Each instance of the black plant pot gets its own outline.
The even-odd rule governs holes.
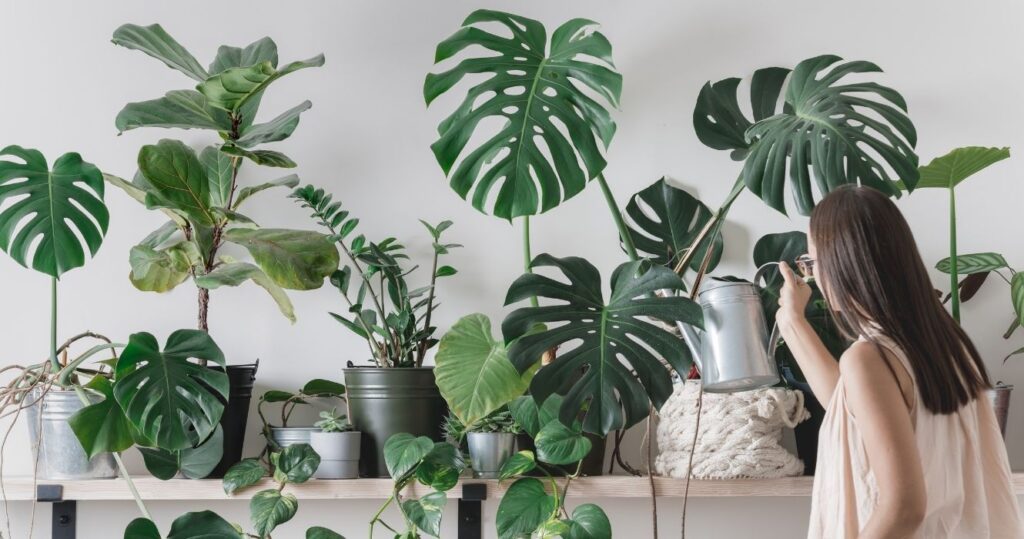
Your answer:
[[[804,463],[804,476],[813,476],[815,472],[819,433],[824,417],[825,411],[822,405],[815,397],[809,385],[796,379],[789,367],[782,367],[783,377],[790,386],[803,392],[805,406],[810,414],[810,418],[797,425],[794,429],[798,456]]]
[[[448,413],[448,407],[435,383],[433,367],[416,368],[346,368],[344,372],[350,419],[355,429],[362,432],[361,442],[360,477],[389,477],[383,453],[384,444],[392,435],[403,432],[418,436],[426,436],[436,441],[443,441],[443,422]]]
[[[231,366],[227,366],[226,370],[230,385],[229,398],[226,404],[220,423],[224,433],[223,453],[220,461],[207,478],[222,478],[229,468],[241,460],[249,410],[254,382],[258,366],[258,360],[255,364]]]

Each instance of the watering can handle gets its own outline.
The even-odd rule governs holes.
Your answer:
[[[769,357],[774,357],[780,336],[779,326],[778,326],[777,320],[773,325],[769,338],[768,345],[768,353]],[[769,270],[778,267],[782,262],[768,262],[759,267],[756,272],[754,278],[755,285],[760,286],[761,282]]]

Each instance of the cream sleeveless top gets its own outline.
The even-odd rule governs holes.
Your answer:
[[[927,507],[925,519],[913,538],[928,539],[945,539],[1024,538],[1024,527],[1015,494],[1005,446],[989,399],[982,396],[949,415],[936,415],[914,401],[911,412],[926,485]],[[855,420],[848,408],[843,380],[840,376],[821,426],[808,535],[809,539],[855,539],[878,503],[877,485]],[[907,359],[895,342],[878,334],[875,339],[895,357],[913,380],[913,372]]]

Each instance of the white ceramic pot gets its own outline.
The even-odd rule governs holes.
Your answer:
[[[310,443],[321,459],[320,465],[313,476],[318,479],[357,479],[359,475],[360,440],[361,432],[352,432],[311,432],[310,437]]]

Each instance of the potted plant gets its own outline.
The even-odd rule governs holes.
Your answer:
[[[300,443],[310,443],[310,433],[321,430],[315,426],[289,426],[288,423],[297,406],[309,404],[309,400],[313,398],[339,398],[344,400],[345,388],[343,384],[323,379],[315,379],[306,383],[301,390],[295,393],[279,390],[270,390],[264,393],[260,398],[257,405],[257,411],[262,423],[262,432],[267,441],[267,450],[274,451],[292,445]],[[269,403],[280,403],[280,424],[275,426],[268,420],[263,407]]]
[[[329,412],[324,410],[320,414],[321,419],[314,424],[318,430],[311,433],[310,437],[312,448],[321,456],[321,463],[313,477],[320,479],[353,479],[359,477],[360,433],[354,430],[344,414],[339,414],[335,408]]]
[[[243,161],[269,167],[292,168],[296,164],[284,154],[258,146],[288,138],[297,126],[301,113],[312,107],[308,100],[264,123],[255,123],[261,99],[270,84],[289,73],[324,64],[323,55],[279,66],[276,43],[266,37],[244,47],[221,46],[209,68],[205,68],[159,25],[141,26],[126,23],[114,32],[113,43],[142,52],[191,78],[195,89],[174,90],[157,99],[127,104],[114,121],[119,132],[144,127],[214,130],[218,142],[197,153],[181,141],[165,139],[142,147],[138,158],[139,171],[130,182],[108,175],[106,179],[149,208],[161,210],[170,220],[141,241],[130,253],[131,282],[142,291],[166,292],[190,278],[197,287],[198,328],[209,331],[210,291],[222,286],[237,286],[250,281],[267,290],[284,316],[294,321],[293,307],[284,289],[305,290],[318,288],[338,263],[338,252],[324,235],[311,231],[263,228],[241,212],[245,202],[258,193],[277,187],[295,187],[299,179],[293,174],[265,183],[243,186],[238,177]],[[221,476],[240,456],[257,363],[227,367],[232,388],[222,420],[225,432],[224,460],[213,473]],[[248,250],[253,262],[239,261],[220,252],[227,242]]]
[[[367,343],[369,366],[359,366],[350,360],[344,372],[351,421],[356,429],[363,433],[360,464],[362,477],[385,477],[388,473],[383,449],[386,441],[399,431],[440,441],[447,408],[435,382],[433,368],[424,365],[426,354],[437,342],[432,316],[437,304],[437,280],[456,274],[455,268],[440,264],[441,257],[460,245],[441,242],[441,235],[453,224],[450,220],[434,225],[421,221],[430,234],[433,252],[426,286],[411,288],[407,279],[417,267],[409,267],[405,247],[392,237],[375,243],[354,232],[359,222],[325,191],[309,185],[294,191],[291,197],[312,212],[311,217],[327,230],[346,258],[346,262],[331,275],[330,281],[340,292],[347,311],[342,313],[330,313],[333,318]]]
[[[466,438],[474,478],[494,479],[498,477],[498,473],[504,464],[515,452],[517,435],[523,431],[507,409],[502,409],[491,414],[476,424],[466,428]]]

